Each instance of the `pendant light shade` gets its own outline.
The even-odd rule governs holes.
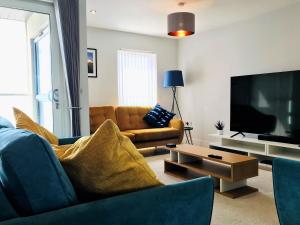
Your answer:
[[[168,15],[168,35],[172,36],[181,37],[187,36],[191,35],[195,33],[195,16],[193,13],[185,12],[177,12]]]

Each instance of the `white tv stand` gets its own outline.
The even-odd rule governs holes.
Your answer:
[[[245,153],[246,154],[251,156],[255,156],[262,159],[268,159],[277,157],[295,160],[300,160],[300,146],[293,144],[288,144],[284,143],[259,140],[256,138],[241,137],[235,136],[237,137],[232,138],[228,135],[224,135],[210,134],[210,138],[214,140],[208,144],[212,147],[215,147],[221,149]]]

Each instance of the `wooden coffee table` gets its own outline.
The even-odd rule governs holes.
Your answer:
[[[184,179],[191,179],[203,176],[210,176],[214,178],[215,182],[216,191],[221,194],[231,198],[235,198],[259,191],[257,190],[259,189],[247,186],[247,179],[253,177],[258,176],[258,160],[253,157],[220,151],[193,145],[183,144],[178,146],[175,148],[165,148],[170,151],[170,159],[166,159],[164,162],[165,173]],[[222,159],[216,159],[207,156],[211,154],[222,156]]]

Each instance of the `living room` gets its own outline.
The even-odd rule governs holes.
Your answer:
[[[184,0],[150,1],[144,0],[112,1],[98,0],[1,0],[0,5],[0,28],[3,34],[0,38],[1,53],[0,74],[2,82],[0,93],[0,200],[0,224],[105,224],[226,225],[241,224],[300,225],[300,217],[296,207],[300,204],[299,190],[300,148],[298,97],[300,37],[300,0],[294,0]],[[15,58],[15,65],[7,58]],[[19,51],[18,58],[11,53]]]

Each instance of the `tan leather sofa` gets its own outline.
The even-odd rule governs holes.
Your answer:
[[[153,107],[142,107],[120,106],[115,107],[113,106],[98,106],[96,107],[90,107],[90,130],[91,134],[95,132],[102,123],[107,119],[112,119],[118,126],[122,134],[130,138],[137,148],[141,148],[154,147],[164,145],[168,143],[175,143],[177,144],[182,142],[184,130],[184,125],[182,121],[178,119],[172,119],[170,122],[168,127],[162,128],[153,128],[148,125],[143,119],[146,113],[150,111]]]

